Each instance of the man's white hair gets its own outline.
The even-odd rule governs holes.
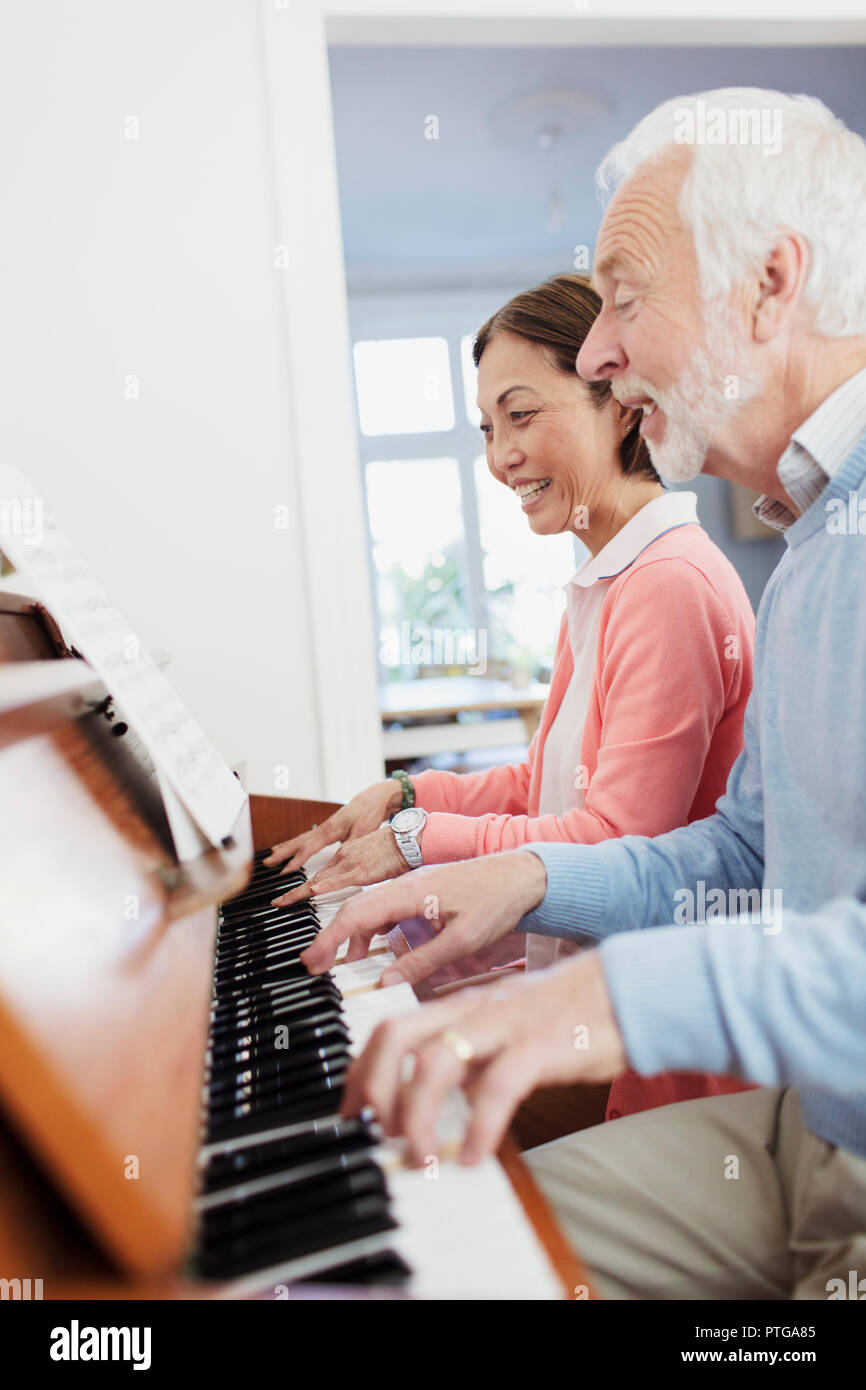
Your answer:
[[[608,194],[648,160],[687,146],[693,155],[681,189],[678,213],[693,235],[704,299],[725,294],[758,268],[783,231],[795,231],[808,242],[810,261],[802,302],[814,332],[833,338],[866,333],[866,143],[817,99],[756,88],[725,88],[667,100],[642,119],[625,139],[610,150],[595,175],[601,194]],[[776,150],[769,149],[766,137],[771,120],[780,132]]]

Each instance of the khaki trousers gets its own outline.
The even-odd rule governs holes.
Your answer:
[[[866,1161],[821,1140],[803,1126],[798,1094],[790,1088],[760,1090],[677,1103],[607,1123],[530,1150],[523,1155],[600,1296],[613,1299],[827,1299],[829,1279],[842,1279],[847,1289],[866,1279]]]

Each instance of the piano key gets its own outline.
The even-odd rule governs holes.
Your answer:
[[[234,1027],[225,1029],[218,1037],[212,1038],[207,1055],[208,1060],[219,1060],[227,1056],[248,1050],[251,1058],[255,1056],[259,1047],[272,1049],[286,1038],[290,1041],[297,1031],[304,1034],[315,1027],[333,1026],[348,1031],[341,1015],[332,1008],[323,1007],[317,999],[286,1005],[252,1019],[246,1017]]]
[[[315,1156],[372,1149],[381,1137],[372,1126],[359,1119],[332,1117],[317,1123],[316,1127],[300,1126],[283,1138],[247,1143],[228,1152],[215,1152],[205,1164],[202,1189],[207,1193],[234,1186],[242,1181],[276,1172],[292,1172],[295,1164],[302,1163]]]
[[[303,1219],[310,1229],[332,1226],[339,1207],[363,1197],[376,1197],[383,1211],[388,1207],[384,1175],[366,1151],[318,1160],[300,1166],[294,1173],[271,1175],[202,1198],[198,1204],[199,1236],[202,1248],[211,1250],[239,1239],[273,1241],[276,1227],[292,1221],[298,1226]]]
[[[281,1023],[288,1027],[293,1017],[311,1016],[319,1010],[330,1008],[335,1015],[342,1011],[342,1000],[334,994],[331,982],[327,982],[329,988],[322,990],[309,990],[275,991],[270,997],[246,1002],[242,1007],[233,1010],[225,1009],[212,1018],[211,1043],[220,1044],[234,1037],[245,1035],[270,1024]]]
[[[270,1198],[284,1211],[282,1196],[311,1183],[335,1179],[356,1171],[375,1175],[375,1187],[384,1194],[385,1184],[380,1169],[370,1161],[369,1146],[358,1144],[351,1146],[345,1144],[305,1156],[303,1160],[288,1166],[281,1166],[268,1173],[245,1174],[238,1180],[203,1195],[194,1205],[200,1216],[207,1214],[209,1238],[214,1239],[217,1233],[246,1224],[253,1224],[263,1216],[266,1220],[268,1207],[253,1206],[257,1198]],[[321,1204],[315,1186],[303,1195],[310,1209]]]
[[[276,1125],[303,1119],[311,1119],[332,1113],[339,1105],[346,1065],[340,1070],[335,1070],[316,1078],[315,1083],[299,1086],[291,1098],[274,1105],[246,1103],[223,1115],[220,1111],[209,1117],[207,1133],[208,1141],[213,1142],[266,1128],[265,1121]]]
[[[305,1046],[313,1039],[330,1040],[339,1036],[347,1046],[349,1042],[349,1032],[342,1018],[322,1010],[308,1022],[300,1021],[292,1025],[278,1024],[273,1027],[264,1026],[240,1045],[235,1041],[231,1043],[222,1043],[218,1048],[209,1050],[206,1062],[212,1073],[216,1068],[229,1066],[236,1068],[257,1065],[298,1046]],[[287,1032],[278,1031],[285,1028]]]
[[[314,1086],[319,1078],[332,1077],[347,1070],[346,1044],[342,1039],[325,1047],[274,1063],[273,1067],[262,1067],[232,1074],[220,1073],[206,1083],[206,1096],[212,1116],[243,1104],[275,1104],[279,1096],[285,1095],[288,1100],[297,1095],[302,1086]]]
[[[294,1274],[332,1268],[360,1253],[389,1248],[383,1241],[372,1247],[367,1237],[393,1232],[396,1225],[388,1210],[387,1202],[378,1194],[348,1201],[333,1209],[329,1221],[300,1218],[270,1232],[269,1239],[240,1239],[213,1250],[203,1249],[199,1258],[199,1268],[202,1276],[225,1279],[255,1271],[269,1283],[268,1266],[278,1271],[292,1265]],[[302,1256],[325,1252],[325,1259],[298,1264]]]
[[[281,866],[263,866],[268,849],[257,853],[252,879],[243,893],[222,908],[217,946],[210,1033],[203,1084],[205,1106],[196,1262],[201,1275],[228,1280],[231,1291],[324,1275],[349,1265],[360,1270],[413,1269],[412,1280],[420,1289],[445,1292],[455,1284],[454,1243],[460,1239],[460,1273],[467,1271],[469,1296],[508,1276],[508,1296],[514,1296],[514,1269],[521,1269],[520,1288],[555,1296],[559,1291],[513,1199],[495,1203],[495,1231],[488,1230],[477,1183],[460,1182],[466,1171],[442,1160],[450,1175],[446,1185],[425,1182],[425,1175],[402,1168],[402,1145],[384,1141],[368,1116],[345,1120],[337,1110],[350,1057],[362,1048],[379,1022],[418,1006],[409,984],[379,988],[382,971],[395,959],[384,936],[373,938],[365,960],[345,962],[350,943],[341,943],[333,970],[311,978],[300,964],[299,954],[357,889],[315,895],[289,908],[273,908],[270,900],[306,878],[306,872],[281,876]],[[466,1118],[458,1094],[445,1139],[457,1144]],[[476,1246],[475,1236],[496,1246],[497,1260],[493,1266]],[[462,1215],[457,1196],[472,1187],[473,1211]],[[304,867],[311,875],[334,854],[332,846]],[[418,1270],[424,1242],[435,1251],[431,1266]],[[503,1185],[510,1191],[498,1163],[490,1159]],[[391,1210],[391,1191],[398,1193],[398,1212]],[[462,1235],[467,1229],[474,1231],[469,1247]]]
[[[199,1167],[203,1172],[214,1160],[238,1153],[254,1146],[306,1138],[314,1139],[318,1135],[329,1133],[333,1127],[348,1123],[337,1111],[324,1116],[274,1126],[270,1129],[251,1133],[221,1141],[202,1145],[198,1158]],[[360,1117],[362,1122],[371,1125],[375,1123],[373,1115],[369,1113]]]

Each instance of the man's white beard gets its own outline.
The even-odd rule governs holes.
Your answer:
[[[730,305],[717,300],[705,307],[705,339],[673,385],[660,390],[638,377],[618,380],[616,394],[621,400],[648,395],[665,414],[665,435],[661,443],[645,440],[653,464],[662,479],[670,484],[691,481],[701,473],[709,449],[716,440],[722,428],[741,407],[758,393],[760,383],[732,373],[731,366],[742,354],[737,342]],[[730,400],[726,394],[726,384],[736,381],[736,396]]]

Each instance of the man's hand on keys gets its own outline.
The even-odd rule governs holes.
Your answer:
[[[471,1109],[460,1162],[475,1163],[497,1150],[518,1103],[537,1086],[608,1080],[626,1068],[627,1058],[605,980],[601,952],[592,949],[560,965],[500,984],[465,990],[379,1025],[347,1076],[343,1110],[349,1116],[373,1105],[387,1134],[407,1137],[410,1161],[420,1166],[437,1149],[436,1122],[448,1092],[462,1085]],[[405,1062],[413,1057],[414,1069],[408,1080]]]
[[[542,861],[533,853],[509,852],[451,865],[422,868],[355,897],[343,906],[330,925],[323,929],[300,958],[313,974],[322,973],[332,967],[340,944],[349,941],[346,962],[364,958],[373,935],[388,931],[397,921],[424,916],[438,933],[431,942],[398,958],[382,976],[383,986],[405,980],[413,985],[427,978],[439,968],[496,943],[542,900],[546,886],[546,872]]]

